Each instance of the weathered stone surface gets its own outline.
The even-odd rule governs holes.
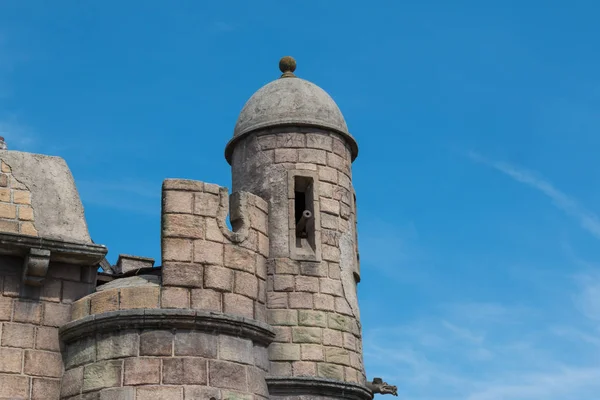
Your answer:
[[[158,308],[159,302],[159,295],[160,291],[158,287],[133,287],[131,288],[124,288],[120,289],[120,308],[123,309],[152,308]]]
[[[13,306],[13,300],[10,298],[0,296],[0,321],[9,321],[11,318]]]
[[[317,363],[317,370],[318,376],[331,379],[342,380],[344,379],[344,366],[327,363]]]
[[[149,358],[143,357],[141,358],[132,358],[124,360],[124,385],[158,384],[160,383],[161,360],[157,358]]]
[[[0,348],[0,373],[20,373],[22,369],[23,350],[14,348]]]
[[[194,241],[194,262],[199,263],[203,263],[215,265],[223,265],[223,244],[214,242],[201,240]]]
[[[47,326],[59,327],[65,324],[70,321],[71,313],[71,306],[67,304],[54,303],[46,302],[43,306],[43,324]]]
[[[300,360],[300,345],[296,344],[284,343],[272,343],[269,347],[269,356],[270,360],[275,361],[295,361]]]
[[[140,355],[153,356],[169,356],[172,354],[173,344],[173,333],[166,330],[152,330],[143,332],[140,336]]]
[[[181,385],[186,384],[199,385],[207,383],[207,360],[202,358],[171,358],[163,360],[163,383]]]
[[[161,291],[161,308],[190,308],[190,292],[187,288],[177,287],[163,287]]]
[[[167,262],[162,268],[162,281],[164,286],[174,286],[198,288],[202,288],[203,280],[204,268],[201,264],[189,263],[183,263]]]
[[[83,367],[79,367],[65,371],[62,378],[61,391],[61,396],[64,397],[74,396],[75,395],[81,393],[83,385]]]
[[[34,343],[34,327],[30,325],[11,323],[2,323],[2,330],[1,345],[7,347],[32,348]]]
[[[84,373],[83,392],[86,392],[106,388],[120,386],[121,384],[122,367],[123,361],[110,360],[112,361],[104,361],[86,365],[84,369]]]
[[[65,366],[67,369],[84,364],[95,361],[96,357],[96,353],[95,338],[87,337],[69,344],[68,343],[67,350],[66,364]]]
[[[204,276],[204,287],[208,289],[212,289],[224,291],[228,292],[233,290],[233,284],[234,282],[233,273],[230,269],[223,267],[209,265],[205,267]]]
[[[19,300],[14,300],[13,322],[20,322],[38,324],[41,322],[42,308],[42,304],[38,302]]]
[[[321,343],[322,341],[321,333],[322,329],[317,327],[293,327],[292,330],[292,339],[294,343]]]
[[[246,369],[244,366],[230,362],[224,361],[209,361],[209,379],[211,383],[211,386],[221,388],[238,390],[243,391],[247,391],[247,382]]]
[[[12,375],[0,375],[0,398],[7,399],[23,399],[29,397],[29,381],[28,377],[24,376]]]
[[[58,378],[62,377],[63,367],[62,359],[60,353],[34,350],[26,350],[24,358],[24,373],[28,375]]]
[[[217,358],[217,336],[203,332],[193,331],[178,331],[175,336],[174,345],[175,346],[174,353],[178,356],[193,356],[209,358]]]
[[[32,389],[31,400],[39,400],[58,399],[60,396],[60,387],[61,381],[58,379],[52,379],[34,378],[32,381]]]
[[[167,213],[183,213],[192,214],[192,207],[193,193],[178,191],[173,191],[167,190],[163,192],[163,211]]]
[[[99,400],[135,400],[135,389],[132,387],[122,387],[120,388],[113,388],[105,389],[99,392]]]
[[[194,309],[221,312],[222,310],[222,294],[216,291],[208,289],[192,289],[191,294],[191,307]]]
[[[233,293],[223,293],[223,310],[225,313],[229,313],[243,316],[249,318],[254,318],[254,301],[247,297]]]
[[[97,360],[112,359],[126,357],[137,356],[139,345],[139,334],[135,331],[118,331],[102,334],[98,334],[97,341]]]
[[[221,360],[232,361],[247,364],[253,364],[253,358],[254,358],[252,341],[247,339],[240,338],[222,335],[219,338],[219,357]]]
[[[302,360],[315,361],[324,361],[325,359],[324,351],[324,347],[320,345],[312,344],[302,344],[301,347],[301,356]]]
[[[327,314],[321,311],[303,310],[298,310],[298,324],[302,326],[306,326],[325,327],[327,326]]]
[[[156,386],[142,386],[136,389],[136,393],[137,395],[136,400],[181,400],[183,395],[183,387]]]
[[[269,310],[268,315],[268,320],[269,324],[274,325],[293,326],[298,325],[298,311],[294,310]]]

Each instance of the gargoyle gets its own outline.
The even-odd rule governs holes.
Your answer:
[[[387,394],[391,394],[394,396],[398,396],[397,391],[397,387],[389,384],[385,382],[380,378],[374,378],[372,382],[367,382],[366,385],[374,394],[378,393],[383,395]]]

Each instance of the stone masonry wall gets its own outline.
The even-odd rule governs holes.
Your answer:
[[[270,374],[278,376],[309,376],[329,378],[348,382],[365,383],[362,356],[362,340],[355,284],[360,277],[356,239],[356,216],[351,176],[351,152],[341,135],[313,128],[293,128],[264,130],[249,136],[237,143],[232,156],[233,189],[246,191],[259,195],[270,202],[269,221],[270,243],[267,289],[268,322],[275,328],[277,335],[269,350],[271,365]],[[290,246],[294,246],[288,233],[294,223],[288,173],[303,170],[316,177],[314,188],[319,211],[315,218],[316,229],[321,246],[320,261],[302,261],[294,258]]]
[[[78,334],[68,340],[66,352],[66,372],[63,379],[61,399],[127,399],[146,400],[153,399],[258,400],[268,398],[265,376],[268,368],[267,344],[272,338],[260,340],[248,333],[256,330],[274,335],[266,323],[266,258],[268,254],[267,205],[262,199],[247,193],[231,195],[231,221],[234,231],[228,229],[225,221],[229,207],[228,189],[202,182],[185,180],[166,180],[163,185],[162,246],[162,285],[107,289],[83,298],[74,304],[72,326],[88,326],[85,334]]]
[[[26,235],[38,236],[38,232],[35,227],[34,214],[31,202],[31,194],[27,187],[17,180],[12,174],[11,166],[1,160],[0,185],[0,232],[18,233]]]
[[[269,250],[267,219],[268,205],[264,200],[248,193],[237,193],[231,196],[231,224],[236,231],[231,233],[225,222],[229,207],[229,197],[226,189],[213,184],[186,180],[165,180],[163,187],[163,226],[162,230],[163,286],[163,296],[167,296],[170,307],[199,309],[239,315],[259,321],[266,322],[266,260]]]
[[[23,259],[18,257],[0,256],[0,399],[32,399],[55,400],[59,399],[61,377],[63,372],[63,364],[58,333],[58,328],[69,321],[72,303],[92,291],[95,284],[95,274],[91,267],[87,267],[51,262],[46,279],[41,287],[25,287],[21,282]]]

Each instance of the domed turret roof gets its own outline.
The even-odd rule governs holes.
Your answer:
[[[280,62],[280,69],[283,73],[280,78],[267,84],[254,93],[244,106],[239,116],[234,129],[234,137],[228,144],[226,150],[226,157],[229,162],[234,143],[240,138],[256,130],[279,126],[311,126],[330,130],[341,134],[350,142],[354,158],[357,152],[356,142],[349,133],[343,115],[335,102],[323,89],[308,81],[296,77],[293,73],[296,65],[294,59],[290,57],[283,57]]]

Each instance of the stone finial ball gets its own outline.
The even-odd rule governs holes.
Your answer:
[[[296,63],[295,59],[290,56],[286,56],[282,58],[281,59],[279,63],[279,68],[282,73],[290,72],[294,72],[296,68]]]

